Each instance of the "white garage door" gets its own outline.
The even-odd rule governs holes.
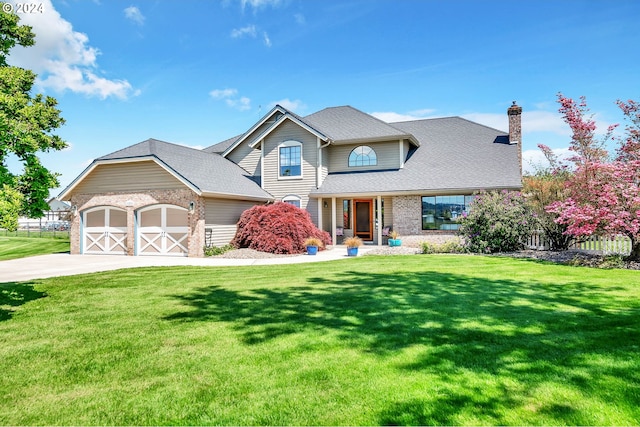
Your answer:
[[[127,235],[127,214],[125,210],[112,207],[98,207],[87,210],[83,214],[82,252],[86,254],[119,254],[123,255],[127,253],[126,241]]]
[[[171,205],[157,205],[138,210],[137,223],[137,255],[165,255],[186,256],[188,253],[188,236],[189,232],[188,221],[188,214],[187,209]]]

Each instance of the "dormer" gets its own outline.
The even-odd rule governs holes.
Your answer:
[[[307,122],[331,138],[331,145],[327,148],[329,173],[340,172],[355,172],[375,170],[393,170],[402,169],[412,147],[418,147],[419,143],[414,136],[370,115],[349,106],[326,108],[303,119]]]

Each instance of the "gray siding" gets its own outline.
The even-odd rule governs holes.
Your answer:
[[[393,198],[391,197],[384,197],[382,198],[384,205],[384,226],[394,227],[393,226],[394,217],[393,208]]]
[[[261,176],[261,168],[260,164],[261,160],[261,151],[259,147],[253,148],[249,147],[259,135],[266,131],[269,127],[273,125],[273,121],[267,121],[245,138],[243,142],[227,155],[227,158],[240,166],[253,176]]]
[[[237,223],[242,213],[246,210],[257,204],[256,202],[236,200],[212,198],[205,199],[205,228],[209,234],[207,237],[210,243],[214,246],[221,246],[229,243],[235,235],[237,228]]]
[[[329,150],[331,150],[327,147],[321,149],[322,153],[320,169],[321,170],[320,175],[320,181],[318,184],[319,188],[321,186],[327,176],[329,172],[329,155],[330,157]]]
[[[255,149],[249,147],[250,140],[246,140],[233,150],[227,157],[228,159],[237,164],[253,176],[260,176],[261,172],[260,162],[261,158],[261,153],[259,148]]]
[[[74,193],[79,194],[94,194],[111,192],[166,189],[176,189],[185,188],[184,184],[156,163],[152,161],[142,161],[113,164],[105,164],[99,165],[83,179],[81,183],[74,189]]]
[[[287,195],[295,195],[301,197],[301,207],[308,210],[314,222],[317,223],[317,201],[308,197],[310,191],[316,188],[317,142],[317,137],[290,121],[286,121],[265,138],[264,156],[264,165],[263,188],[275,197],[278,202]],[[278,145],[286,141],[297,141],[302,143],[302,179],[279,179],[278,162]]]
[[[391,141],[387,142],[379,142],[367,144],[331,145],[327,150],[329,153],[329,172],[354,172],[360,170],[373,170],[396,169],[400,168],[400,150],[398,141]],[[348,159],[352,150],[361,145],[369,145],[376,153],[378,165],[374,166],[352,167],[348,167]]]

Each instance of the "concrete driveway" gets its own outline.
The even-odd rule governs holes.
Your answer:
[[[31,280],[36,279],[80,274],[129,268],[157,266],[203,266],[207,267],[287,264],[328,261],[347,258],[345,246],[338,246],[322,251],[314,256],[305,255],[260,259],[238,259],[213,257],[199,258],[156,256],[89,255],[71,255],[67,253],[37,256],[4,261],[0,261],[0,283]],[[365,253],[374,248],[360,247],[359,254]]]

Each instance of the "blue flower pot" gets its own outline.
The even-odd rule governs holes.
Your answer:
[[[347,255],[350,256],[357,256],[358,252],[358,247],[348,247],[347,250]]]
[[[389,239],[388,242],[388,244],[390,247],[401,246],[402,241],[400,240],[402,239]]]
[[[316,255],[318,251],[318,246],[307,246],[306,248],[308,255]]]

